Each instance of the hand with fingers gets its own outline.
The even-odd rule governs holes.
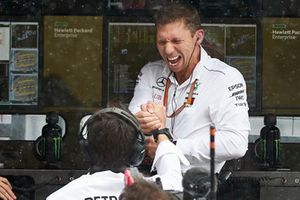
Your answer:
[[[0,198],[4,200],[15,200],[16,198],[15,194],[13,193],[11,184],[9,182],[6,178],[0,176]]]
[[[142,104],[141,107],[141,111],[137,112],[135,115],[137,119],[140,123],[141,127],[143,131],[146,135],[150,135],[153,130],[163,128],[165,127],[165,110],[163,106],[161,105],[156,104],[152,102],[147,102],[146,104]]]
[[[166,115],[166,111],[164,106],[162,105],[156,104],[150,101],[146,103],[141,105],[141,111],[137,113],[136,112],[136,116],[141,125],[141,127],[143,131],[146,135],[151,135],[151,132],[157,129],[161,129],[165,128]],[[158,144],[152,139],[154,138],[147,138],[147,155],[152,159],[154,159],[155,154]]]
[[[165,128],[166,116],[166,109],[163,105],[154,103],[154,102],[149,101],[145,104],[143,104],[141,109],[149,112],[150,113],[154,114],[159,118],[161,125],[162,126],[158,128],[160,129]]]

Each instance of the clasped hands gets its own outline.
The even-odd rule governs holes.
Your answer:
[[[145,135],[149,135],[150,136],[152,131],[156,129],[160,129],[165,128],[166,118],[166,110],[164,106],[159,104],[157,104],[151,101],[149,101],[146,103],[141,105],[141,111],[137,112],[135,115],[137,119],[140,123],[142,130],[143,131]],[[158,144],[154,142],[153,138],[148,137],[146,140],[147,140],[147,154],[150,158],[154,158],[155,154]]]

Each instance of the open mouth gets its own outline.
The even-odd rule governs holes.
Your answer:
[[[176,56],[174,57],[169,57],[167,58],[168,62],[169,65],[172,66],[176,66],[181,58],[180,56]]]

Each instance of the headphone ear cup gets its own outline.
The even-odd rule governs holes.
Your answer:
[[[138,129],[137,135],[137,139],[133,147],[131,154],[129,158],[129,165],[132,166],[136,167],[140,165],[143,161],[145,156],[146,148],[146,142],[144,134],[139,130]]]
[[[90,162],[92,160],[92,156],[95,155],[91,152],[91,148],[90,150],[88,140],[88,135],[87,126],[89,122],[89,119],[93,117],[94,116],[91,116],[86,119],[81,129],[80,130],[80,136],[79,134],[80,139],[79,142],[81,150],[82,148],[83,155],[86,160]]]
[[[80,140],[80,146],[82,150],[84,158],[84,160],[88,161],[89,163],[92,159],[91,156],[93,155],[90,151],[88,142],[85,138],[84,140]]]
[[[84,157],[87,161],[91,161],[91,156],[93,155],[90,151],[87,139],[83,139],[81,140],[80,141],[80,146],[84,155]]]

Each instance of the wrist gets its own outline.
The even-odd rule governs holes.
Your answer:
[[[171,141],[172,142],[173,142],[173,138],[171,134],[170,133],[168,128],[163,128],[161,129],[157,129],[152,132],[153,137],[156,143],[157,142],[162,141],[167,139]]]
[[[169,138],[164,134],[160,134],[157,136],[157,140],[156,141],[158,144],[164,141],[169,141]]]

